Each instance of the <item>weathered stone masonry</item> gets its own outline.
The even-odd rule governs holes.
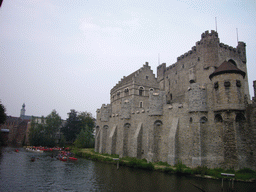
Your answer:
[[[129,156],[152,161],[163,161],[173,165],[179,160],[191,167],[199,166],[218,167],[233,167],[237,169],[245,167],[256,169],[256,148],[255,144],[256,130],[256,112],[255,97],[250,101],[248,84],[245,43],[241,42],[234,48],[220,42],[217,31],[206,31],[201,38],[191,50],[177,58],[177,62],[167,67],[165,62],[157,67],[157,79],[147,62],[143,67],[126,77],[124,76],[111,90],[111,103],[103,106],[97,110],[97,119],[95,147],[95,151],[102,153],[117,154],[121,156]],[[256,89],[256,81],[253,85]]]

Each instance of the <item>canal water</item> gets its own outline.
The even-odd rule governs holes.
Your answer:
[[[116,165],[96,162],[80,158],[76,161],[71,161],[63,162],[51,157],[51,153],[47,152],[42,153],[28,152],[21,148],[16,153],[14,148],[5,147],[0,149],[0,191],[7,192],[26,191],[83,191],[124,192],[128,191],[137,192],[163,192],[167,191],[176,192],[200,192],[199,187],[208,192],[212,192],[221,191],[221,180],[216,180],[188,177],[181,177],[174,175],[170,175],[160,172],[139,170],[120,166],[118,171]],[[251,183],[235,182],[235,191],[240,192],[256,192],[256,183]],[[228,191],[228,187],[230,183],[227,180],[224,184],[224,191]],[[37,158],[33,163],[30,160],[33,155]]]

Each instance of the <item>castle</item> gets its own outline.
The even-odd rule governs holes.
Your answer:
[[[212,30],[211,32],[206,31],[201,36],[201,40],[189,51],[177,58],[177,62],[167,67],[165,63],[157,66],[157,79],[147,62],[138,70],[126,77],[124,76],[110,91],[111,103],[103,106],[97,110],[95,144],[95,151],[101,153],[118,154],[122,157],[127,156],[143,159],[144,158],[151,162],[163,161],[173,165],[179,160],[188,167],[205,166],[210,168],[221,167],[228,168],[232,167],[236,169],[248,167],[256,170],[256,144],[254,143],[256,135],[256,103],[250,100],[246,61],[246,46],[244,42],[239,42],[236,48],[220,43],[217,32]],[[256,81],[253,86],[256,90]]]

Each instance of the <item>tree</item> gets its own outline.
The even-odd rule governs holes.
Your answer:
[[[92,116],[92,114],[87,112],[80,112],[78,116],[80,121],[81,131],[83,130],[85,134],[84,136],[85,144],[83,147],[85,148],[94,147],[94,137],[93,133],[95,125],[95,120]]]
[[[79,148],[90,148],[94,147],[94,140],[93,135],[88,126],[86,126],[86,128],[81,130],[74,143],[75,146]]]
[[[7,116],[5,112],[6,110],[4,106],[0,103],[0,125],[5,123]]]
[[[65,136],[63,135],[61,135],[61,138],[59,144],[60,147],[64,147],[66,142]]]
[[[77,136],[81,133],[82,134],[84,133],[80,131],[83,130],[87,133],[86,134],[90,136],[90,138],[88,141],[93,139],[93,131],[95,124],[95,119],[93,118],[91,113],[85,112],[81,112],[79,113],[73,109],[68,114],[69,116],[67,120],[66,121],[66,125],[62,128],[62,132],[68,142],[72,142],[72,143],[76,140]]]
[[[61,123],[61,118],[56,111],[57,110],[53,110],[45,119],[43,116],[40,118],[40,122],[34,120],[38,119],[39,118],[32,117],[31,126],[29,136],[29,140],[31,145],[38,146],[44,146],[53,147],[56,145],[55,138],[56,134],[60,127],[62,122]]]
[[[53,110],[46,118],[46,135],[50,137],[48,138],[54,138],[62,123],[61,118],[56,111],[57,110]]]
[[[44,135],[45,129],[45,125],[37,122],[35,121],[35,117],[32,117],[31,123],[31,127],[29,133],[29,139],[30,145],[37,146],[46,146],[44,145],[45,143],[45,139]],[[41,122],[44,118],[42,115],[41,120]]]
[[[61,131],[65,137],[68,142],[74,142],[76,138],[76,134],[77,135],[80,133],[81,129],[80,124],[79,126],[79,121],[77,113],[78,112],[71,108],[70,113],[68,113],[68,117],[64,126],[61,130]]]
[[[95,126],[95,119],[93,118],[91,113],[85,112],[81,112],[80,114],[79,112],[78,118],[80,122],[81,129],[86,128],[86,130],[90,131],[89,132],[93,133],[93,130]]]

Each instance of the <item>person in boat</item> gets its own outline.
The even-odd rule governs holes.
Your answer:
[[[31,158],[32,163],[34,160],[35,162],[35,157],[33,155]]]

